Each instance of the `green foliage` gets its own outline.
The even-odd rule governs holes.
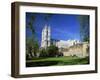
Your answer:
[[[26,43],[26,58],[27,60],[30,56],[30,58],[35,57],[36,57],[39,50],[39,45],[37,40],[36,39],[35,35],[34,22],[36,17],[34,16],[30,16],[30,19],[27,25],[27,29],[28,27],[32,33],[32,34],[33,35],[28,38],[27,36]]]
[[[55,45],[50,45],[52,46],[47,47],[47,50],[49,57],[55,57],[59,52],[58,46],[57,48]]]
[[[37,41],[38,40],[35,40],[33,46],[33,52],[35,57],[36,57],[38,52],[39,52],[39,45]]]
[[[45,49],[44,48],[40,50],[40,57],[55,57],[59,54],[59,50],[58,47],[54,46],[56,45],[52,45],[50,46]]]
[[[34,26],[34,22],[36,17],[34,16],[30,16],[30,20],[27,25],[27,29],[28,27],[32,33],[33,39],[34,37],[35,31]]]
[[[87,15],[83,16],[84,15],[81,16],[82,15],[78,16],[78,19],[80,23],[80,36],[82,41],[88,41],[89,43],[89,16],[85,16]]]
[[[39,45],[37,41],[38,40],[34,40],[31,38],[27,38],[26,41],[26,57],[29,58],[29,57],[32,58],[32,57],[36,57],[38,52],[39,52]]]
[[[48,55],[46,49],[42,48],[44,49],[40,49],[39,54],[40,52],[40,57],[47,57]]]
[[[27,58],[29,54],[31,58],[32,57],[32,53],[33,45],[33,39],[32,38],[28,38],[27,40],[26,38],[26,53],[27,55],[26,54]]]

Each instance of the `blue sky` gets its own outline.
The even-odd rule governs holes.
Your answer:
[[[78,18],[79,15],[64,14],[53,14],[50,18],[49,22],[48,23],[51,28],[51,36],[53,39],[62,40],[66,40],[73,39],[80,40],[80,26]],[[26,15],[26,26],[30,20],[30,16],[33,15],[35,16],[35,20],[33,24],[35,31],[35,35],[37,39],[39,42],[40,44],[41,40],[41,36],[42,30],[46,23],[44,19],[44,15],[45,17],[46,13],[31,13],[27,12]],[[32,35],[32,34],[29,28],[26,28],[26,37],[28,37]]]

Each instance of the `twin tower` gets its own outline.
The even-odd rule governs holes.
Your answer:
[[[51,42],[50,43],[51,39],[51,31],[50,26],[46,25],[45,26],[42,30],[42,34],[41,47],[44,48],[48,48],[46,47],[50,46]]]

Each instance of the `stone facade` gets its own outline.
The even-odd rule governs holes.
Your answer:
[[[59,40],[56,44],[58,48],[67,48],[76,44],[82,43],[78,40],[65,40],[67,41],[63,40]]]
[[[63,50],[62,51],[64,56],[73,56],[84,57],[89,56],[89,43],[87,42],[82,42],[84,43],[74,45],[70,47]]]

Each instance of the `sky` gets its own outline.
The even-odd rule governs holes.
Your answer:
[[[35,16],[35,21],[33,22],[33,26],[35,30],[35,36],[39,43],[41,43],[42,30],[47,23],[50,27],[51,29],[51,37],[52,39],[63,40],[80,40],[80,25],[78,17],[79,16],[81,15],[66,14],[54,14],[50,17],[48,22],[45,21],[44,16],[47,14],[45,13],[38,13],[26,12],[26,27],[30,20],[30,18],[32,15]],[[26,37],[30,37],[32,34],[29,28],[26,28]]]

